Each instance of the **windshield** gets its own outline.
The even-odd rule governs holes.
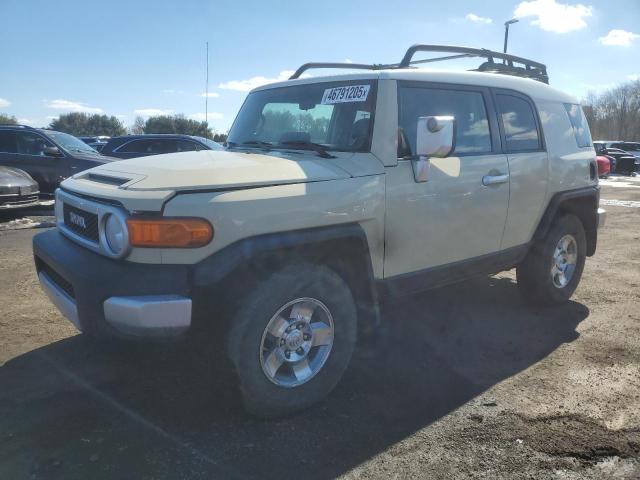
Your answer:
[[[101,155],[97,151],[76,137],[65,133],[47,130],[42,130],[42,132],[65,150],[72,152],[79,152],[97,155]]]
[[[313,149],[321,146],[327,150],[361,152],[369,151],[371,142],[376,92],[376,81],[372,80],[347,81],[319,83],[269,89],[251,93],[243,105],[229,133],[227,144],[232,147],[245,145],[261,148],[277,146],[288,148]]]

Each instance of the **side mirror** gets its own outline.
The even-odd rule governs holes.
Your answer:
[[[43,149],[43,153],[47,156],[53,156],[58,157],[62,155],[62,154],[58,147],[54,146],[45,146]]]
[[[455,149],[455,118],[452,116],[427,116],[418,118],[417,132],[416,153],[419,156],[432,157],[446,157]]]
[[[414,173],[414,178],[416,182],[425,182],[429,179],[430,163],[430,157],[446,157],[454,151],[455,147],[455,134],[456,128],[454,116],[426,116],[418,118],[416,144],[416,154],[418,158],[412,161]]]

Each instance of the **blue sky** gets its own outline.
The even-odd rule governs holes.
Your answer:
[[[581,97],[589,90],[601,90],[640,76],[640,0],[598,0],[579,2],[561,0],[409,1],[299,1],[111,0],[0,0],[0,112],[12,115],[35,126],[44,126],[59,114],[74,110],[118,115],[129,126],[138,114],[181,113],[200,120],[204,116],[205,42],[210,43],[210,73],[209,124],[218,131],[227,131],[250,86],[282,77],[307,61],[349,61],[369,63],[399,62],[407,47],[414,43],[458,44],[502,50],[503,21],[518,15],[520,22],[511,26],[509,52],[547,63],[552,85]],[[451,63],[450,68],[461,68],[466,65]]]

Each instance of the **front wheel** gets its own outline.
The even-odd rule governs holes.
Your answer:
[[[545,238],[533,245],[524,261],[516,269],[519,290],[525,298],[532,303],[542,305],[551,305],[568,301],[576,289],[582,274],[586,257],[586,237],[583,226],[579,218],[573,215],[567,214],[556,219]]]
[[[356,339],[356,309],[349,287],[335,271],[323,266],[306,264],[287,267],[267,277],[242,299],[231,326],[228,345],[228,353],[236,371],[245,407],[252,414],[263,417],[281,416],[306,408],[324,398],[338,383],[351,358]]]

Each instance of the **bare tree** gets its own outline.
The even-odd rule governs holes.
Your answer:
[[[640,79],[619,86],[598,94],[590,92],[583,101],[583,108],[591,129],[592,137],[596,140],[640,141]]]
[[[144,134],[145,132],[145,121],[143,117],[139,116],[137,116],[134,121],[134,123],[130,128],[131,135],[132,134],[137,135]]]

